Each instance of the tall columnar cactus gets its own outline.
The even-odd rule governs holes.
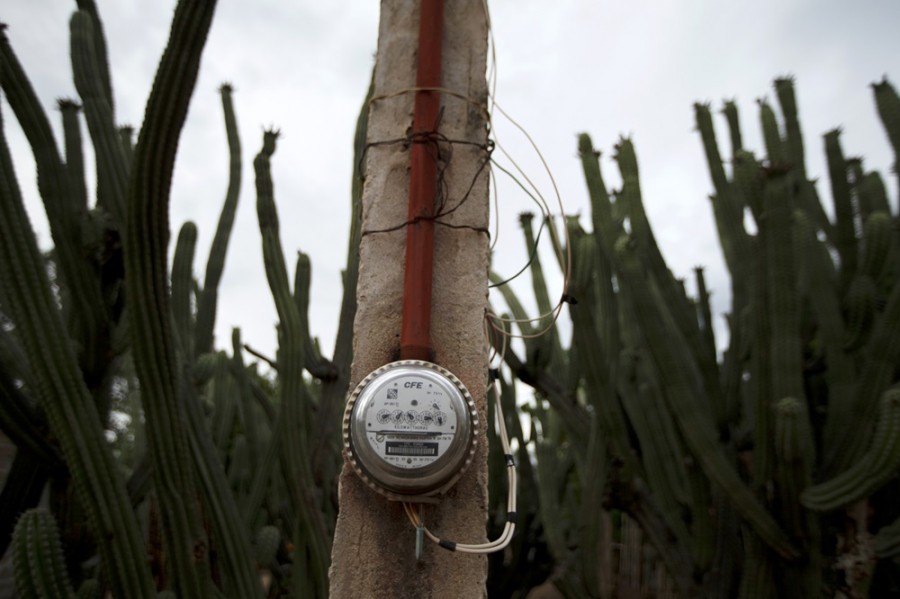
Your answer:
[[[590,138],[580,135],[579,147],[592,208],[592,234],[575,225],[570,234],[574,264],[569,294],[579,301],[569,307],[574,331],[567,359],[574,364],[588,355],[603,356],[601,362],[565,373],[547,369],[527,351],[525,360],[507,348],[505,363],[537,392],[532,418],[540,423],[537,441],[518,432],[518,443],[533,444],[543,498],[557,515],[573,510],[549,491],[584,487],[584,501],[594,496],[595,481],[583,466],[567,470],[564,447],[576,453],[575,465],[596,460],[598,440],[609,459],[605,476],[604,509],[623,522],[611,530],[611,541],[627,542],[626,515],[644,529],[644,542],[655,549],[643,559],[665,564],[680,595],[714,597],[816,597],[837,592],[860,596],[885,592],[897,569],[887,558],[900,554],[900,512],[889,493],[899,484],[895,429],[897,372],[900,361],[895,221],[878,174],[866,172],[860,159],[844,157],[836,130],[824,136],[836,219],[830,220],[806,171],[806,156],[792,79],[775,81],[780,118],[772,104],[760,101],[760,117],[767,157],[761,161],[745,148],[734,102],[726,102],[724,113],[731,139],[731,164],[720,154],[710,107],[695,104],[695,114],[712,181],[714,220],[732,282],[728,346],[717,361],[705,278],[696,271],[697,298],[691,301],[662,260],[644,211],[633,145],[625,138],[615,148],[623,188],[607,191]],[[552,582],[565,593],[603,595],[586,566],[568,556],[591,550],[590,541],[604,530],[597,519],[568,526],[542,508],[536,516],[548,530],[546,545],[557,560]],[[892,142],[896,95],[886,81],[875,85],[876,101]],[[528,317],[514,291],[505,288],[503,296],[516,318]],[[611,408],[623,406],[620,426],[603,425]],[[612,383],[598,388],[595,379],[613,366]],[[618,569],[629,568],[630,552],[618,554]],[[559,547],[564,540],[583,544],[568,552]],[[867,509],[876,516],[869,522],[857,515]],[[572,405],[560,390],[574,388]],[[615,323],[606,320],[610,305],[616,314]],[[594,534],[574,533],[595,525]],[[596,417],[594,429],[580,423]],[[841,576],[854,563],[854,575]]]
[[[323,359],[311,338],[306,316],[309,300],[309,262],[300,262],[294,295],[285,283],[277,297],[300,317],[300,326],[283,327],[288,347],[279,352],[280,370],[262,374],[258,364],[246,365],[239,331],[234,332],[231,357],[213,353],[216,298],[237,203],[242,161],[230,85],[221,88],[230,163],[229,187],[201,286],[193,273],[197,226],[184,224],[170,269],[168,262],[168,196],[177,139],[186,113],[215,2],[180,2],[136,146],[130,128],[116,126],[103,28],[93,0],[81,0],[71,23],[73,70],[80,99],[60,101],[66,155],[60,156],[47,119],[5,34],[0,34],[0,85],[35,153],[39,186],[56,248],[42,256],[26,216],[4,139],[0,156],[0,426],[19,448],[0,497],[0,546],[5,552],[17,515],[36,505],[49,482],[52,506],[59,517],[66,560],[80,596],[142,597],[175,588],[180,596],[259,596],[264,590],[253,559],[250,531],[280,525],[283,543],[265,565],[269,591],[326,587],[328,545],[336,510],[336,478],[340,460],[338,415],[348,381],[359,227],[354,226],[344,283],[350,298],[344,304],[335,352],[339,365]],[[97,198],[87,196],[80,119],[86,119],[97,168]],[[319,383],[310,384],[300,371],[307,359],[296,348],[317,359]],[[311,431],[301,443],[278,410]],[[356,165],[363,161],[365,118],[356,139]],[[132,418],[124,434],[111,419],[112,411]],[[90,533],[85,533],[68,512],[87,514]],[[354,173],[354,214],[358,214],[359,172]],[[296,518],[301,513],[312,514],[313,527]],[[117,429],[114,445],[105,438]]]
[[[54,518],[48,511],[37,509],[32,509],[22,514],[16,526],[13,542],[13,559],[18,595],[23,599],[73,598],[74,595],[63,558],[62,547]]]
[[[8,310],[29,361],[35,387],[30,390],[38,399],[53,432],[60,443],[105,562],[109,565],[110,574],[115,592],[123,596],[150,596],[151,588],[149,573],[142,558],[143,550],[136,519],[125,494],[124,482],[116,469],[105,441],[96,404],[85,384],[71,346],[63,341],[67,336],[60,312],[51,293],[44,265],[24,208],[4,136],[0,141],[0,230],[0,280],[4,289],[4,310]]]

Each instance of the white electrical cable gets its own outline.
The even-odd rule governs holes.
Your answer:
[[[481,544],[463,544],[445,540],[438,537],[425,527],[422,519],[414,504],[405,502],[403,506],[408,518],[415,528],[424,531],[424,536],[434,543],[446,549],[463,553],[486,554],[502,550],[509,544],[513,537],[515,529],[516,505],[516,476],[515,465],[511,450],[500,401],[501,395],[499,382],[496,378],[491,384],[494,391],[497,429],[506,462],[508,479],[507,516],[503,532],[496,540]]]

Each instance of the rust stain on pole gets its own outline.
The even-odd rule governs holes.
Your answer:
[[[407,235],[400,350],[400,359],[433,360],[430,333],[432,297],[435,199],[437,184],[437,162],[440,149],[436,139],[439,115],[440,95],[438,91],[419,90],[415,92],[412,138]],[[443,25],[443,0],[422,0],[420,15],[416,88],[436,88],[441,86],[442,33]]]

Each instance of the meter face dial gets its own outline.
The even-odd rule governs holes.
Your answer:
[[[363,406],[366,438],[378,457],[390,464],[405,469],[419,468],[432,463],[447,452],[457,434],[457,416],[447,389],[432,377],[410,372],[381,381],[370,393],[366,392],[367,404]]]
[[[439,492],[448,487],[468,464],[474,452],[474,434],[477,422],[473,400],[459,380],[443,368],[427,362],[407,360],[388,364],[366,377],[351,395],[345,415],[344,438],[354,467],[377,491],[411,495]]]

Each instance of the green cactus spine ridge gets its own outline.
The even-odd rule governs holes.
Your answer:
[[[129,185],[125,241],[126,289],[135,364],[141,387],[141,398],[146,416],[147,430],[168,563],[172,567],[171,577],[181,597],[206,597],[210,585],[208,565],[204,549],[208,547],[201,524],[189,451],[189,434],[184,402],[179,400],[179,382],[183,375],[178,366],[170,312],[167,263],[169,194],[178,140],[198,74],[200,59],[206,40],[215,6],[215,1],[182,2],[176,6],[169,40],[160,62],[146,107],[144,121],[136,147]]]
[[[871,432],[875,426],[879,409],[879,397],[893,384],[896,365],[900,360],[900,285],[894,284],[878,323],[873,329],[865,350],[866,360],[861,364],[852,411],[852,418],[842,423],[842,433],[829,450],[829,457],[824,464],[824,472],[836,473],[847,469],[862,457],[869,443]]]
[[[232,97],[233,87],[224,83],[220,88],[227,140],[229,149],[229,179],[225,198],[210,251],[202,291],[198,299],[194,344],[198,352],[202,353],[212,351],[216,309],[218,299],[218,288],[224,268],[224,263],[237,209],[241,184],[242,161],[240,140]]]
[[[834,240],[840,259],[841,289],[846,289],[855,274],[858,265],[855,214],[851,193],[850,183],[847,176],[847,165],[840,143],[840,129],[835,129],[825,134],[824,141],[834,206],[835,220],[835,236]]]
[[[890,256],[893,232],[893,224],[889,212],[877,210],[870,213],[865,220],[863,227],[862,245],[859,260],[859,272],[864,276],[871,277],[874,282],[881,279],[889,262]]]
[[[900,388],[892,387],[883,394],[879,403],[879,415],[871,445],[852,467],[832,479],[809,488],[803,492],[802,501],[808,508],[818,511],[829,511],[849,504],[869,495],[895,475],[900,464]]]
[[[292,502],[297,513],[295,546],[299,552],[308,552],[313,577],[306,581],[305,592],[312,596],[324,596],[327,591],[327,582],[324,578],[330,554],[330,541],[321,511],[313,494],[315,487],[310,463],[303,457],[309,449],[310,423],[306,416],[311,410],[311,397],[303,379],[304,357],[304,338],[300,314],[291,292],[281,246],[271,173],[270,158],[275,152],[277,131],[265,131],[263,139],[263,147],[254,160],[257,196],[257,211],[267,276],[280,321],[281,342],[278,357],[282,416],[277,427],[291,432],[282,433],[280,457],[284,476]],[[294,581],[299,584],[298,572],[304,567],[295,561]]]
[[[181,348],[188,362],[192,362],[194,355],[193,337],[194,321],[192,306],[192,299],[194,284],[193,273],[193,263],[198,232],[196,225],[189,221],[183,224],[178,236],[173,257],[171,280],[171,305],[176,334],[180,343]]]
[[[637,465],[630,448],[627,426],[622,406],[614,391],[615,363],[608,356],[609,349],[601,342],[600,330],[591,310],[582,308],[588,304],[580,304],[572,307],[571,313],[573,324],[573,346],[578,347],[577,356],[582,362],[581,371],[585,378],[585,386],[589,402],[593,407],[598,418],[599,429],[614,455],[624,462],[626,470],[634,473]],[[570,292],[577,297],[587,297],[587,286],[593,282],[592,265],[594,238],[586,235],[579,238],[569,235],[576,245],[573,251],[573,270],[570,282]]]
[[[65,288],[72,307],[70,329],[83,348],[79,360],[89,380],[94,383],[100,375],[108,349],[103,343],[109,324],[99,286],[95,282],[92,268],[81,249],[81,231],[78,219],[78,202],[71,201],[69,194],[70,172],[62,163],[49,121],[22,67],[9,44],[5,32],[0,31],[0,83],[33,151],[37,170],[38,190],[42,198],[56,249],[55,256],[60,282]],[[75,172],[76,164],[72,164],[71,174]]]
[[[69,598],[74,599],[75,595],[70,583],[63,557],[61,542],[54,518],[48,511],[40,509],[31,509],[22,514],[17,522],[13,538],[13,563],[17,590],[21,599],[46,599]]]
[[[658,365],[664,395],[688,448],[707,476],[728,496],[737,512],[748,521],[758,535],[775,551],[790,560],[799,554],[784,532],[743,483],[735,470],[722,453],[707,407],[698,399],[688,378],[691,368],[683,366],[687,356],[677,349],[672,330],[660,313],[657,303],[647,291],[637,292],[646,288],[633,240],[623,236],[616,243],[616,259],[625,285],[634,290],[633,297],[637,318],[655,361]]]
[[[55,299],[51,293],[42,258],[25,212],[5,138],[0,136],[0,237],[0,285],[4,290],[4,310],[8,310],[27,354],[36,387],[34,391],[47,415],[50,427],[59,440],[102,556],[110,568],[113,587],[121,596],[149,596],[151,587],[149,573],[142,559],[143,551],[136,520],[128,502],[123,482],[115,469],[110,451],[105,442],[94,400],[87,389],[70,345],[59,341],[68,338]]]
[[[200,403],[189,383],[189,376],[185,372],[181,378],[180,397],[186,406],[188,429],[188,443],[194,469],[204,500],[204,513],[212,529],[210,537],[211,548],[217,556],[216,564],[221,574],[223,587],[239,597],[259,597],[263,592],[252,567],[249,530],[244,526],[235,498],[229,487],[224,468],[202,413]],[[225,356],[219,356],[216,371],[218,382],[219,408],[223,399],[233,408],[234,399],[229,392],[230,379]],[[234,422],[233,410],[230,417],[222,417],[221,421]],[[208,585],[208,592],[216,592],[216,586]]]
[[[281,541],[281,534],[278,528],[270,524],[259,529],[255,538],[255,559],[260,566],[267,567],[275,560]]]
[[[728,126],[730,139],[731,143],[732,159],[738,156],[744,149],[741,129],[739,119],[739,112],[737,107],[737,103],[733,100],[726,100],[723,104],[722,112],[726,119]]]
[[[758,100],[763,138],[766,149],[766,153],[770,162],[774,165],[778,165],[785,166],[787,159],[785,145],[779,127],[775,113],[770,104],[766,99],[763,98]]]
[[[111,96],[102,72],[104,62],[95,46],[97,37],[95,30],[97,24],[93,16],[84,10],[77,10],[70,21],[72,69],[76,88],[82,101],[85,117],[97,158],[97,187],[98,205],[107,210],[121,226],[125,221],[126,201],[129,172],[129,167],[114,120]]]
[[[801,180],[806,180],[805,154],[794,89],[794,77],[780,77],[774,81],[774,86],[785,124],[785,146],[787,158],[791,165],[793,170]]]
[[[309,314],[312,268],[309,256],[302,252],[298,252],[294,281],[294,298],[300,318],[300,323],[304,340],[304,363],[306,368],[312,376],[321,380],[327,380],[334,379],[337,375],[337,366],[322,355],[314,341],[310,330],[308,313]]]
[[[900,99],[893,85],[884,77],[880,82],[872,84],[876,107],[889,141],[894,151],[895,159],[893,171],[900,174]]]
[[[59,99],[58,104],[62,118],[64,136],[65,158],[65,166],[68,192],[71,196],[72,210],[76,219],[80,219],[88,209],[88,201],[83,151],[83,142],[79,117],[82,106],[72,99]]]
[[[843,346],[846,351],[854,351],[862,347],[868,340],[876,318],[876,309],[877,289],[875,283],[869,275],[857,275],[852,280],[844,300],[846,331]]]
[[[88,14],[92,18],[93,44],[96,62],[95,67],[100,83],[103,94],[110,108],[114,113],[114,101],[106,41],[102,23],[96,4],[94,0],[76,0],[78,9]]]

